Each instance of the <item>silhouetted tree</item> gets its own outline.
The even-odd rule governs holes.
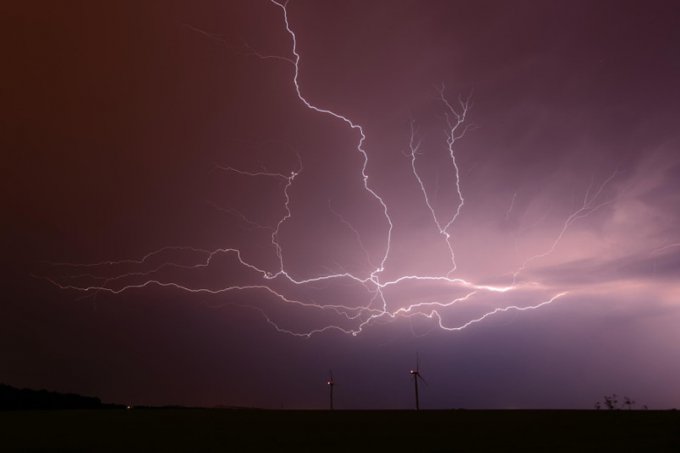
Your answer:
[[[635,401],[630,398],[626,396],[624,396],[624,403],[627,407],[628,405],[628,410],[631,410],[633,405],[635,404]]]
[[[110,405],[102,404],[99,398],[85,396],[74,394],[65,394],[43,390],[19,389],[4,384],[0,384],[0,410],[30,410],[39,409],[43,410],[56,409],[98,409],[118,406]]]
[[[631,398],[627,396],[623,396],[623,406],[620,406],[618,396],[617,394],[613,394],[609,395],[605,395],[602,401],[597,401],[594,406],[596,410],[600,410],[604,407],[608,410],[620,410],[625,406],[629,409],[627,410],[631,410],[635,407],[636,401]],[[647,405],[643,405],[643,409],[647,409]]]
[[[611,394],[613,395],[605,395],[604,398],[604,403],[605,407],[609,410],[615,410],[619,409],[618,404],[618,398],[616,394]]]

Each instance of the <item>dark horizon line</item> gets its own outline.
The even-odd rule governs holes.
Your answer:
[[[174,404],[163,404],[159,405],[141,404],[102,403],[101,398],[73,393],[63,393],[41,389],[19,388],[6,384],[0,383],[0,410],[52,410],[107,409],[136,410],[215,410],[238,411],[297,412],[331,412],[335,411],[348,412],[417,412],[414,408],[389,409],[385,408],[335,408],[331,411],[327,408],[271,408],[222,404],[210,406],[201,406]],[[448,408],[422,408],[421,411],[432,412],[460,411],[483,412],[493,411],[502,412],[522,411],[547,412],[642,412],[678,411],[673,407],[664,409],[636,408],[599,409],[594,408],[479,408],[452,407]]]

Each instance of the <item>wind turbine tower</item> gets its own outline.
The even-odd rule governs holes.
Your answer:
[[[327,383],[329,387],[329,394],[330,410],[334,410],[334,406],[333,393],[335,383],[333,377],[332,370],[329,370],[329,377]]]
[[[419,396],[418,381],[421,380],[425,383],[427,382],[424,379],[420,374],[419,369],[419,358],[417,355],[416,360],[416,367],[410,371],[411,376],[412,375],[414,382],[415,396],[415,400],[416,410],[420,410],[419,400]]]

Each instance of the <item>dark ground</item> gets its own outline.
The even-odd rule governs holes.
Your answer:
[[[128,451],[132,450],[165,451],[405,451],[432,452],[521,451],[680,452],[680,411],[438,411],[274,411],[215,409],[109,409],[103,410],[30,411],[0,411],[0,451]]]

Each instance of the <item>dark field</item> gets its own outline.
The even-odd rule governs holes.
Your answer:
[[[519,451],[680,452],[680,412],[672,411],[403,411],[271,411],[214,409],[151,409],[113,410],[34,411],[0,411],[0,451],[128,451],[132,450],[167,451],[398,451],[433,452]]]

